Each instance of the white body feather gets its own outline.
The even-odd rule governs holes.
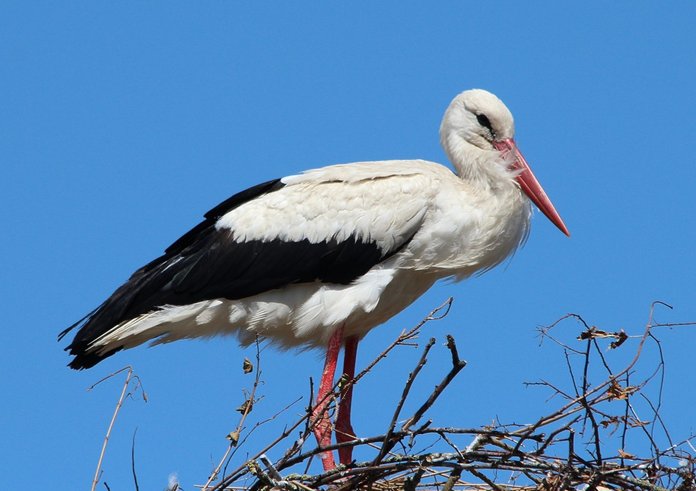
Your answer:
[[[325,167],[282,179],[285,187],[242,204],[219,219],[215,228],[232,230],[236,241],[280,239],[290,241],[306,240],[317,242],[334,238],[340,241],[352,236],[375,242],[384,251],[413,237],[404,248],[348,285],[316,282],[290,285],[239,300],[212,299],[185,306],[167,306],[123,323],[93,341],[92,348],[105,352],[116,346],[131,347],[151,339],[159,343],[186,338],[236,333],[244,344],[252,342],[257,335],[268,337],[284,347],[325,345],[336,328],[345,326],[344,336],[362,336],[409,305],[441,278],[450,277],[459,280],[497,265],[512,253],[527,237],[531,207],[510,175],[495,187],[481,186],[461,179],[448,169],[436,163],[415,160],[358,163]],[[507,168],[507,163],[496,153],[496,172]]]

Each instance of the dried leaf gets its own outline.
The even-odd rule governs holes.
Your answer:
[[[591,326],[591,327],[581,333],[578,338],[580,340],[584,340],[598,338],[608,337],[611,335],[607,332],[602,330],[597,329],[595,326]]]
[[[236,446],[239,440],[240,435],[239,431],[234,431],[230,432],[226,437],[231,443],[232,446]]]
[[[257,476],[260,474],[261,470],[259,466],[255,461],[251,460],[246,464],[247,468],[252,475]]]
[[[630,459],[636,459],[636,457],[632,454],[626,452],[622,449],[618,449],[618,453],[621,458]]]
[[[337,383],[337,389],[341,392],[349,381],[347,374],[342,374]]]
[[[254,371],[254,366],[251,361],[247,358],[245,358],[244,357],[243,366],[242,366],[244,374],[248,374]]]
[[[549,491],[558,489],[562,481],[561,477],[557,475],[551,475],[549,474],[537,485],[536,490],[539,491]]]
[[[243,404],[234,411],[236,411],[242,414],[246,414],[250,413],[253,407],[253,403],[251,399],[247,399],[242,403]]]
[[[625,400],[633,393],[638,389],[634,386],[623,387],[615,380],[613,380],[607,392],[611,400],[612,399]]]
[[[584,340],[600,338],[613,338],[617,341],[613,341],[610,345],[610,349],[616,349],[625,342],[628,336],[623,329],[617,332],[610,332],[598,329],[594,326],[592,326],[578,336],[577,340]]]
[[[650,422],[646,421],[642,421],[632,417],[629,417],[627,422],[629,427],[644,427],[650,424]]]
[[[599,423],[602,427],[606,428],[610,426],[618,426],[620,423],[620,419],[616,416],[612,416],[603,420]]]
[[[617,340],[612,342],[610,345],[610,349],[615,349],[622,345],[628,338],[628,336],[623,329],[622,330],[617,333],[616,332]]]

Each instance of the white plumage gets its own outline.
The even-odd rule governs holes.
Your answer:
[[[333,237],[339,243],[352,236],[374,243],[384,251],[412,238],[399,253],[380,263],[348,285],[316,282],[290,285],[239,300],[212,299],[185,306],[167,306],[123,323],[94,341],[93,346],[106,353],[115,346],[131,347],[155,338],[158,343],[217,334],[237,334],[244,344],[252,342],[258,334],[287,347],[302,345],[325,346],[336,328],[346,324],[345,335],[364,336],[368,331],[402,310],[431,287],[436,280],[448,276],[461,280],[480,270],[492,267],[504,260],[526,238],[530,206],[514,184],[505,190],[479,190],[458,178],[447,168],[428,161],[386,161],[332,166],[281,179],[285,187],[246,203],[222,216],[214,226],[220,231],[229,231],[234,241],[281,239],[288,242],[306,239],[313,244]],[[512,205],[501,211],[497,202],[501,197]]]
[[[483,90],[470,90],[458,95],[447,108],[440,130],[441,143],[457,173],[436,163],[419,160],[367,162],[330,166],[264,183],[234,196],[206,214],[207,219],[174,243],[162,256],[140,269],[97,309],[75,325],[82,325],[68,349],[75,357],[70,366],[85,369],[116,352],[152,340],[156,343],[221,334],[236,334],[244,344],[261,335],[284,347],[329,345],[326,369],[319,395],[332,385],[336,349],[346,341],[346,360],[354,359],[357,340],[413,302],[439,279],[450,277],[458,281],[493,267],[512,254],[528,235],[531,210],[530,198],[566,235],[568,231],[514,143],[513,115],[497,97]],[[325,432],[316,431],[320,444],[327,444]],[[317,408],[318,420],[327,419],[324,408]],[[343,421],[344,434],[353,434],[349,422]]]

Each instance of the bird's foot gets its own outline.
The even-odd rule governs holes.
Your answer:
[[[311,426],[319,447],[327,447],[331,445],[331,439],[333,428],[328,411],[328,401],[323,401],[312,409],[310,420]],[[325,451],[321,453],[321,460],[324,471],[334,470],[336,466],[332,451]]]

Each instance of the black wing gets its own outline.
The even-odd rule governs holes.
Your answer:
[[[315,244],[305,240],[290,242],[278,239],[266,240],[234,241],[232,231],[215,228],[216,221],[227,212],[262,195],[281,189],[285,185],[277,179],[253,187],[233,196],[206,214],[204,220],[167,248],[165,254],[139,269],[100,306],[81,320],[61,333],[59,339],[76,326],[81,327],[66,350],[76,357],[69,365],[75,369],[89,368],[119,349],[100,354],[88,350],[93,341],[119,324],[167,305],[179,306],[218,298],[241,299],[290,284],[319,281],[342,284],[347,284],[364,274],[377,264],[401,250],[411,239],[395,245],[392,250],[383,251],[374,243],[351,237],[339,242],[332,238]]]

